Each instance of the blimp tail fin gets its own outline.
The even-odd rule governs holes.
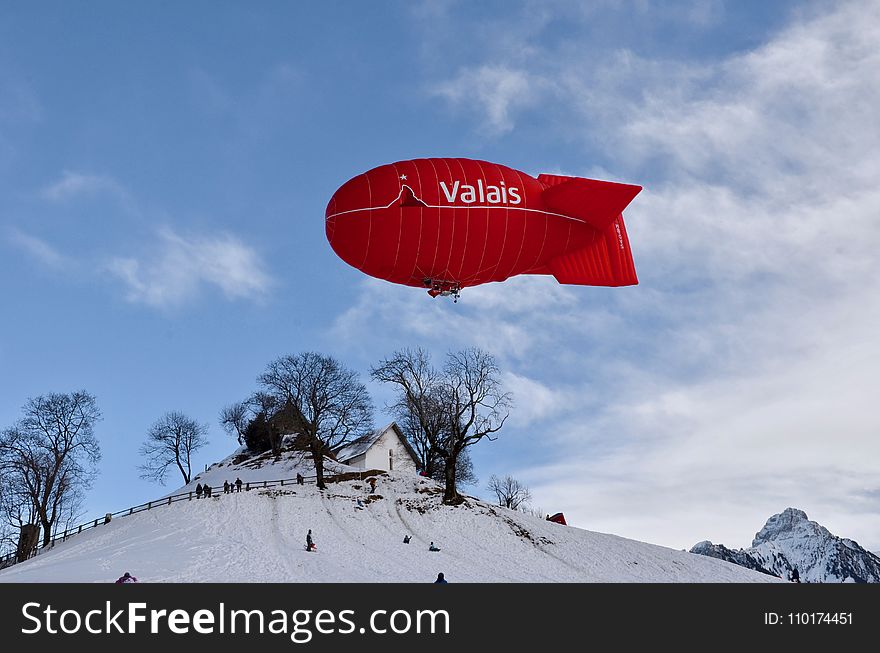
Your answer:
[[[547,186],[542,194],[543,201],[550,210],[578,219],[601,231],[605,231],[643,188],[640,186],[573,177],[565,177],[558,175],[539,175],[538,180]]]
[[[622,216],[618,215],[603,233],[601,237],[587,247],[565,253],[551,260],[548,265],[550,271],[560,284],[566,284],[621,287],[638,283],[631,251]]]

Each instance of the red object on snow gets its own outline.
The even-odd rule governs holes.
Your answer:
[[[426,288],[430,295],[458,295],[460,289],[523,274],[553,275],[563,285],[621,286],[638,284],[622,212],[642,188],[638,186],[558,175],[540,175],[535,178],[506,166],[477,160],[453,158],[428,158],[383,165],[352,178],[336,191],[326,209],[326,234],[331,247],[345,262],[369,275],[395,283]]]
[[[567,525],[566,521],[564,517],[563,513],[560,512],[548,517],[547,516],[547,520],[553,522],[564,525]]]

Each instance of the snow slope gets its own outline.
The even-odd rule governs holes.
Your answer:
[[[126,571],[147,582],[430,582],[441,570],[451,582],[763,582],[777,579],[717,559],[561,525],[468,498],[464,505],[452,507],[441,504],[442,488],[429,479],[399,473],[379,476],[374,496],[362,480],[331,483],[323,493],[312,484],[229,494],[217,493],[210,499],[185,501],[128,516],[76,536],[33,559],[0,572],[0,582],[110,582]],[[287,457],[279,464],[266,459],[256,468],[231,464],[231,457],[192,481],[216,484],[240,476],[245,483],[288,477],[301,464]],[[306,530],[312,529],[318,552],[304,551]],[[431,540],[442,548],[438,554],[427,550]],[[413,536],[410,544],[402,543],[405,533]],[[364,509],[357,508],[358,497],[366,503]]]
[[[794,508],[788,508],[781,513],[771,516],[761,530],[756,535],[750,548],[735,550],[707,541],[696,544],[690,552],[729,561],[753,569],[760,569],[787,579],[793,568],[797,568],[802,582],[880,582],[880,557],[860,547],[856,541],[836,536],[816,522],[809,520],[805,512]]]

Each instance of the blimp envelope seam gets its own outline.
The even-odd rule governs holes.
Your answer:
[[[403,184],[397,197],[386,205],[374,207],[364,207],[342,211],[327,215],[326,219],[363,211],[367,211],[384,210],[392,207],[401,199],[404,188],[408,188],[418,200],[424,203],[424,208],[451,209],[483,209],[506,210],[510,208],[505,206],[483,205],[476,204],[467,206],[449,205],[434,205],[424,202],[413,190],[409,185]],[[567,220],[583,224],[586,224],[583,220],[562,214],[555,213],[538,209],[521,208],[517,207],[517,211],[536,213],[563,218]]]

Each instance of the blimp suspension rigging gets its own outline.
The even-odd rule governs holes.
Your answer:
[[[456,302],[463,288],[523,275],[551,275],[561,284],[619,287],[638,283],[622,212],[641,190],[641,186],[559,175],[541,174],[536,178],[500,164],[461,158],[425,158],[382,165],[352,178],[337,190],[326,207],[326,234],[331,247],[345,262],[368,275],[394,283],[425,288],[432,297],[451,296]]]

